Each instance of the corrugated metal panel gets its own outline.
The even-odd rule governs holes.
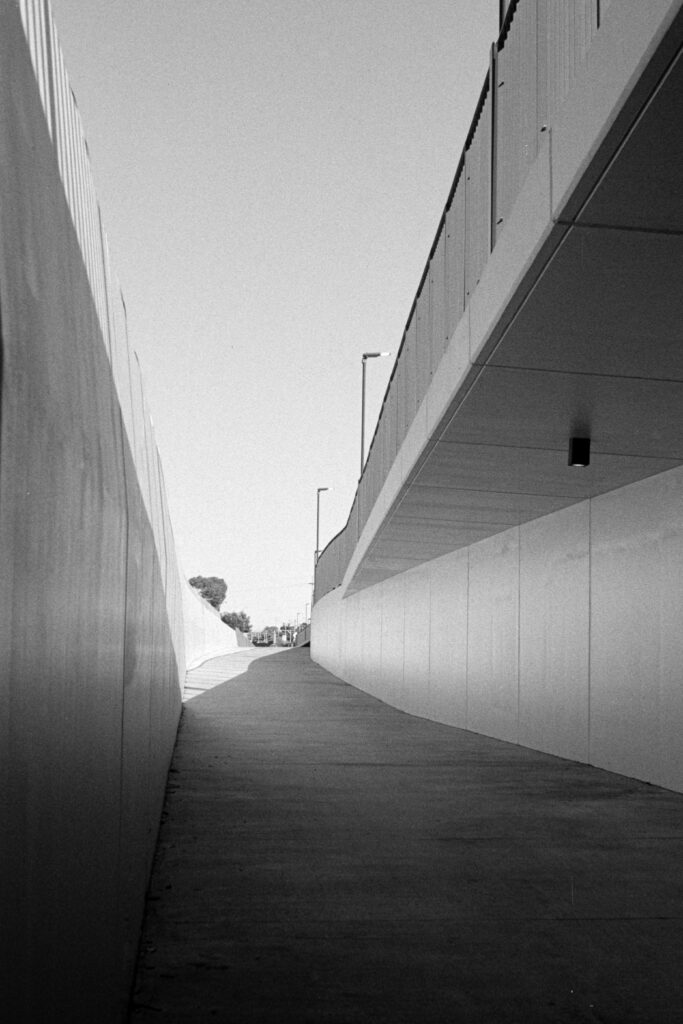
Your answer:
[[[327,568],[327,591],[332,590],[340,585],[343,574],[341,567],[345,552],[344,537],[339,535],[334,541],[330,553],[330,557],[329,564]]]
[[[143,415],[145,431],[146,460],[149,474],[149,492],[150,500],[148,512],[155,536],[158,540],[161,525],[161,514],[160,501],[158,492],[159,482],[157,467],[158,454],[150,412],[147,403],[143,400]],[[162,552],[157,544],[161,562]]]
[[[380,420],[380,429],[382,456],[383,475],[386,477],[391,465],[391,461],[393,457],[391,454],[391,434],[392,426],[390,416],[390,391],[387,391],[381,413]]]
[[[397,388],[395,384],[396,378],[395,374],[388,395],[386,415],[387,415],[387,440],[388,468],[390,468],[394,461],[398,450],[397,438],[398,434],[398,395]]]
[[[68,81],[66,70],[49,4],[44,0],[20,0],[19,8],[29,47],[48,127],[56,147],[59,168],[97,309],[106,338],[107,315],[106,294],[97,203],[86,142],[81,122]]]
[[[465,158],[466,198],[466,250],[465,271],[466,297],[469,298],[477,284],[490,254],[491,238],[491,97],[489,92],[483,102],[479,118]]]
[[[537,3],[526,1],[518,5],[510,22],[509,28],[497,54],[496,113],[496,144],[497,158],[495,224],[494,228],[496,237],[503,228],[530,168],[538,153],[537,70]]]
[[[373,508],[379,496],[383,483],[384,478],[383,471],[381,445],[373,446],[372,461],[371,494],[371,503],[370,508]]]
[[[385,427],[383,418],[384,408],[384,403],[380,409],[376,427],[372,449],[379,468],[380,475],[382,474],[384,462],[384,435]]]
[[[340,564],[340,584],[347,567],[351,560],[360,535],[359,522],[359,496],[356,492],[349,517],[347,528],[347,543],[343,560]]]
[[[340,552],[344,542],[344,532],[333,539],[321,554],[318,560],[315,572],[315,599],[319,599],[339,585],[340,579],[339,567],[340,563]]]
[[[161,508],[162,535],[165,554],[165,563],[164,584],[167,597],[167,604],[170,615],[173,611],[172,603],[174,598],[175,574],[175,554],[174,541],[171,526],[165,487],[165,481],[161,459],[157,449],[157,459],[159,482],[160,488],[159,492]]]
[[[143,397],[143,419],[145,431],[146,460],[149,476],[149,505],[147,509],[154,535],[157,540],[157,550],[161,561],[162,553],[159,541],[159,534],[161,527],[161,508],[159,494],[159,480],[157,470],[157,462],[158,456],[153,424],[148,406]]]
[[[125,315],[118,296],[114,296],[112,308],[111,353],[111,360],[112,372],[119,402],[124,430],[132,451],[134,446],[133,435],[133,420],[129,356],[125,326]]]
[[[442,225],[429,269],[431,365],[432,377],[435,372],[441,360],[446,344],[447,337],[446,326],[445,267],[445,225]]]
[[[23,25],[29,47],[31,58],[50,132],[52,135],[48,47],[44,0],[20,0],[19,7]]]
[[[396,371],[394,375],[394,387],[396,388],[397,400],[397,450],[401,446],[407,430],[408,424],[407,418],[406,385],[405,348],[400,353],[397,363]]]
[[[381,447],[382,471],[385,478],[390,468],[390,435],[391,427],[389,417],[389,402],[390,394],[388,393],[385,398],[380,417],[378,436]]]
[[[147,462],[147,453],[145,419],[143,401],[142,378],[138,358],[131,352],[130,367],[131,389],[131,404],[133,424],[133,453],[142,499],[148,514],[151,506],[150,483],[150,474]]]
[[[416,401],[418,409],[428,388],[431,377],[431,349],[430,336],[429,281],[427,277],[417,298],[415,310],[416,330],[416,378],[417,384]]]
[[[112,367],[124,424],[131,451],[135,454],[135,419],[133,408],[136,399],[131,372],[132,360],[128,339],[126,310],[120,290],[117,285],[114,292],[113,276],[109,282],[113,293],[112,310],[113,327],[112,340]]]
[[[345,530],[339,536],[339,541],[336,554],[336,561],[331,579],[331,589],[340,585],[357,543],[357,500],[354,501]]]
[[[462,316],[465,306],[465,176],[463,172],[460,177],[450,206],[446,213],[446,287],[445,291],[446,303],[446,327],[449,340]]]
[[[102,220],[99,204],[97,210],[99,238],[99,252],[102,263],[101,271],[103,287],[103,304],[106,316],[106,325],[102,325],[105,330],[105,340],[110,361],[113,362],[113,337],[114,327],[111,289],[111,281],[112,275],[108,242]]]
[[[160,556],[160,562],[162,569],[162,584],[166,595],[168,588],[168,572],[169,552],[167,544],[166,527],[166,521],[164,511],[164,503],[162,476],[160,458],[155,436],[153,431],[154,465],[154,484],[155,504],[158,516],[158,525],[156,533],[157,546]]]
[[[376,450],[373,444],[371,448],[363,477],[362,488],[362,498],[363,520],[365,522],[369,516],[371,510],[376,500],[377,468]]]
[[[418,377],[417,354],[417,338],[415,313],[412,313],[403,341],[403,351],[405,355],[406,381],[406,410],[407,422],[411,423],[417,410]]]
[[[57,149],[60,171],[76,228],[78,228],[74,189],[74,173],[72,147],[72,140],[69,128],[70,116],[70,89],[67,82],[66,73],[61,52],[57,49],[53,35],[52,40],[52,51],[55,80],[55,141]]]
[[[545,31],[539,35],[539,43],[546,49],[546,80],[544,84],[547,97],[547,122],[552,125],[585,59],[598,27],[598,0],[574,0],[570,3],[565,0],[547,0],[545,7]]]

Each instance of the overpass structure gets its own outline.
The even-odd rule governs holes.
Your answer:
[[[236,636],[185,582],[178,565],[154,431],[143,394],[139,363],[128,339],[126,309],[110,260],[82,125],[64,64],[48,0],[0,0],[0,653],[1,856],[0,887],[2,1006],[6,1019],[29,1024],[40,1021],[113,1022],[125,1017],[149,874],[179,716],[186,667],[237,648]]]
[[[683,190],[680,183],[683,142],[683,17],[680,0],[512,0],[501,5],[501,28],[455,178],[416,294],[347,525],[326,547],[317,564],[311,657],[341,678],[409,712],[683,791],[683,383]],[[590,441],[589,465],[568,465],[573,438]]]

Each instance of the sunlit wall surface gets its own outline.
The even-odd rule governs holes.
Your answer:
[[[683,363],[680,340],[683,219],[679,161],[683,88],[683,9],[679,0],[651,0],[646,4],[597,0],[514,0],[501,4],[501,32],[489,55],[488,70],[455,178],[416,294],[371,447],[346,527],[325,547],[316,567],[311,656],[334,674],[406,711],[683,791],[680,618],[683,613],[683,532],[680,513],[683,485]],[[569,464],[571,437],[590,438],[590,464]]]
[[[81,123],[67,77],[48,2],[41,0],[0,0],[0,314],[2,345],[0,464],[0,748],[2,752],[2,856],[3,1013],[12,1021],[121,1021],[124,1017],[144,898],[181,703],[186,657],[184,603],[190,611],[188,662],[235,648],[234,634],[190,595],[178,569],[158,452],[142,389],[140,367],[128,341],[125,305],[112,270]]]

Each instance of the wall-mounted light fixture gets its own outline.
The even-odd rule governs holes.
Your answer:
[[[587,467],[590,463],[590,438],[581,437],[572,437],[569,442],[568,465],[574,467]]]

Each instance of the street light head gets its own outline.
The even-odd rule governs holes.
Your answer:
[[[365,352],[362,356],[363,361],[370,358],[376,358],[385,357],[391,355],[391,352]]]
[[[318,494],[324,491],[328,491],[332,489],[328,487],[319,487],[318,489],[317,487]]]

